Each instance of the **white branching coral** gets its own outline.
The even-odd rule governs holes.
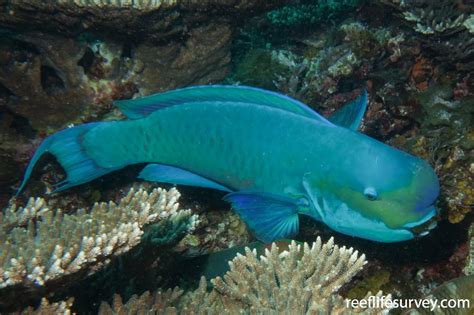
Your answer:
[[[124,304],[121,297],[119,295],[115,295],[113,299],[112,306],[104,302],[100,304],[99,313],[101,315],[130,314],[177,314],[177,310],[174,306],[177,301],[182,295],[184,291],[176,287],[177,288],[169,289],[165,291],[159,290],[152,294],[148,291],[139,296],[134,295]]]
[[[74,299],[72,298],[67,300],[54,303],[50,303],[46,298],[43,298],[40,305],[35,309],[33,307],[29,307],[23,310],[18,314],[23,315],[49,315],[54,314],[61,315],[59,314],[65,315],[74,314],[70,311],[73,304]]]
[[[450,0],[432,1],[407,1],[381,0],[381,2],[397,7],[401,12],[401,14],[406,21],[413,23],[415,31],[426,35],[442,33],[448,33],[458,31],[464,27],[468,29],[470,26],[463,23],[470,17],[459,9],[459,4],[455,1]]]
[[[471,14],[464,22],[463,24],[465,28],[470,32],[468,33],[474,34],[474,14]]]
[[[136,190],[132,188],[120,202],[96,203],[90,210],[80,209],[74,214],[64,214],[61,209],[50,209],[43,198],[30,199],[26,207],[17,208],[12,203],[0,219],[0,277],[0,289],[17,284],[41,286],[47,282],[80,271],[93,273],[109,262],[113,256],[123,254],[140,243],[144,226],[166,220],[189,220],[189,230],[194,227],[198,217],[191,214],[191,210],[179,210],[179,193],[174,187],[168,191],[158,188],[149,193],[142,189]]]
[[[240,255],[230,262],[230,271],[222,278],[218,277],[211,281],[218,292],[242,303],[245,307],[255,311],[286,313],[292,312],[302,314],[333,310],[343,298],[335,298],[334,293],[344,284],[350,281],[354,275],[362,269],[366,262],[365,255],[360,255],[351,248],[341,247],[334,245],[333,237],[324,245],[319,237],[310,247],[306,242],[302,246],[292,241],[288,251],[280,252],[275,244],[258,259],[256,252],[246,249],[246,256]]]
[[[356,273],[362,269],[366,262],[365,257],[352,249],[335,245],[332,238],[324,245],[319,237],[312,245],[305,243],[301,245],[292,242],[287,251],[280,251],[275,243],[259,259],[256,252],[247,248],[245,256],[238,254],[230,263],[230,269],[223,278],[219,277],[210,280],[215,287],[210,293],[207,289],[207,280],[202,276],[198,289],[187,293],[165,305],[161,302],[163,294],[162,290],[153,295],[148,293],[140,297],[135,296],[123,306],[121,299],[114,298],[113,306],[102,303],[100,314],[120,314],[130,309],[135,313],[161,313],[165,310],[171,313],[186,314],[347,314],[357,313],[366,314],[385,314],[387,309],[352,309],[347,306],[343,298],[337,292],[341,286],[350,281]],[[174,296],[182,295],[178,288],[166,294]],[[380,291],[376,296],[382,296]]]
[[[32,219],[40,217],[46,213],[50,211],[46,202],[43,198],[30,198],[27,203],[24,207],[17,207],[15,198],[10,200],[9,207],[5,209],[5,212],[0,212],[0,227],[4,232],[16,227],[20,226],[24,226]]]

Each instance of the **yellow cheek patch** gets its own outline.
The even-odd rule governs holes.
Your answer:
[[[405,188],[392,192],[380,194],[377,200],[371,201],[366,198],[362,193],[354,191],[346,187],[335,190],[336,194],[341,200],[345,201],[350,208],[359,212],[364,216],[382,221],[390,228],[396,229],[408,223],[416,221],[421,218],[422,214],[416,212],[416,202],[405,199],[409,191],[410,188]]]

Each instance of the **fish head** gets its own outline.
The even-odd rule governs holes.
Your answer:
[[[418,236],[426,235],[436,224],[435,217],[437,212],[434,205],[439,193],[439,181],[432,167],[425,161],[369,138],[369,146],[366,142],[360,151],[350,158],[343,159],[331,167],[322,167],[326,171],[307,174],[303,182],[306,191],[315,217],[337,231],[345,234],[381,242],[394,242],[408,240]]]

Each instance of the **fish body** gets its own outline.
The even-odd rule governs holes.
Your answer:
[[[53,153],[69,175],[57,188],[63,189],[92,180],[106,173],[137,163],[148,163],[139,176],[146,180],[205,187],[230,192],[225,198],[241,216],[259,239],[266,242],[294,235],[298,230],[298,214],[307,215],[342,233],[383,242],[407,240],[414,237],[412,228],[425,222],[435,215],[433,204],[439,192],[438,180],[431,167],[425,162],[355,131],[365,110],[367,98],[365,94],[344,108],[329,121],[298,102],[278,94],[252,88],[209,86],[174,91],[134,101],[128,101],[118,105],[132,120],[86,124],[63,131],[48,138],[35,155],[25,177],[27,179],[35,162],[45,152]]]

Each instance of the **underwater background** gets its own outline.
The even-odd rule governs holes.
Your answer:
[[[377,0],[275,1],[253,0],[152,0],[136,1],[50,0],[0,1],[0,209],[0,313],[45,314],[59,313],[97,314],[173,313],[184,314],[242,313],[351,313],[380,314],[389,311],[381,308],[348,309],[343,300],[383,294],[395,298],[422,298],[428,296],[471,299],[471,309],[457,309],[455,314],[473,314],[474,197],[474,3],[469,0]],[[258,243],[243,221],[222,198],[225,193],[209,189],[150,183],[136,179],[143,165],[135,165],[56,194],[49,194],[54,184],[65,178],[65,172],[52,156],[46,156],[38,163],[24,192],[15,196],[29,161],[42,141],[57,131],[83,123],[126,119],[111,101],[141,97],[178,88],[209,84],[248,85],[282,93],[301,101],[326,117],[367,90],[370,99],[360,132],[425,160],[435,169],[440,181],[440,195],[436,204],[438,226],[426,236],[405,242],[384,244],[340,234],[321,223],[302,217],[296,243],[281,239],[274,247]],[[395,307],[389,313],[400,314],[407,310]],[[234,259],[230,272],[227,262]],[[245,252],[244,246],[257,250]]]

